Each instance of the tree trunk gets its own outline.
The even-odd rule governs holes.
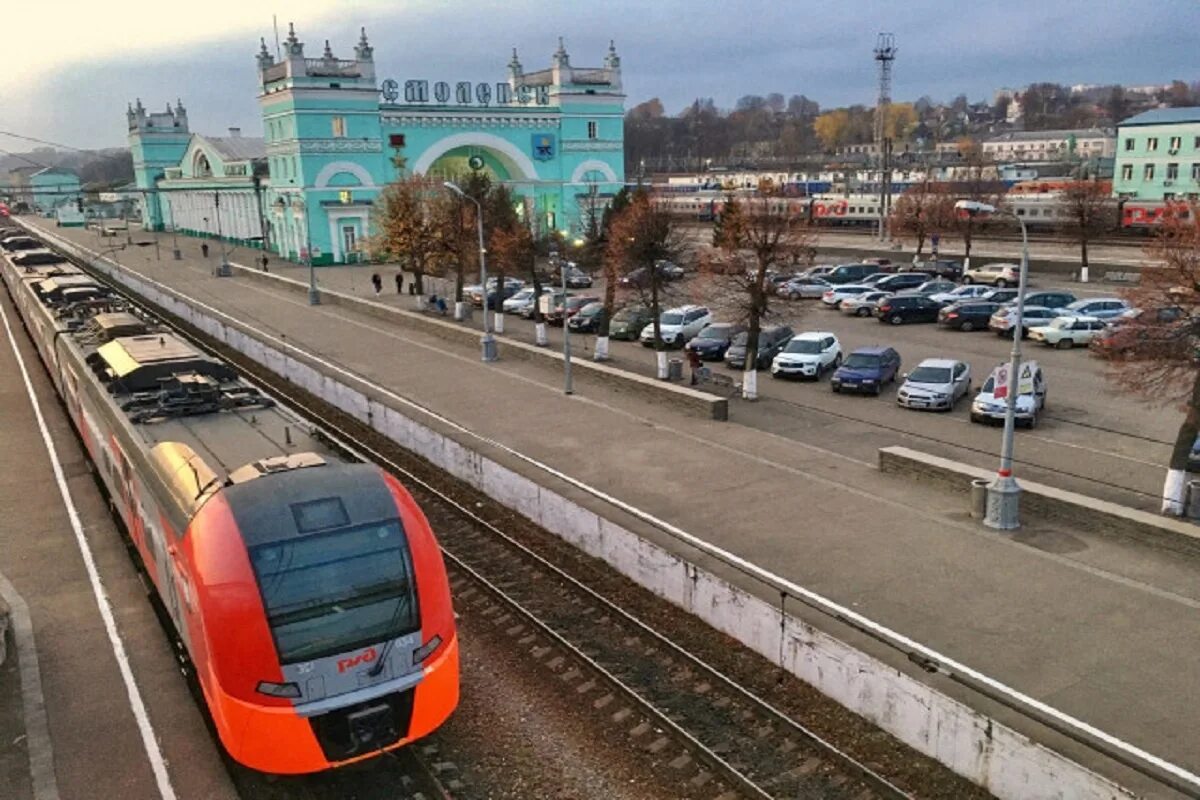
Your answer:
[[[668,379],[667,356],[661,334],[659,299],[659,281],[655,265],[651,263],[649,267],[651,296],[651,306],[653,338],[654,349],[656,350],[656,377],[662,381]]]
[[[606,361],[609,357],[610,322],[614,312],[616,285],[617,281],[613,270],[605,268],[605,281],[604,306],[600,323],[598,329],[593,359],[597,361]]]
[[[1195,376],[1189,405],[1179,429],[1170,460],[1163,491],[1162,513],[1181,517],[1186,511],[1185,507],[1188,463],[1193,445],[1200,431],[1200,369]]]
[[[972,240],[972,221],[968,220],[967,226],[964,232],[964,270],[970,269],[970,259]]]
[[[1080,237],[1081,251],[1081,260],[1080,281],[1085,283],[1089,281],[1088,245],[1088,238],[1086,233]]]
[[[424,274],[423,267],[413,267],[413,283],[416,295],[420,296],[424,296]]]
[[[922,254],[926,236],[923,231],[918,233],[917,238],[916,260],[919,261]]]

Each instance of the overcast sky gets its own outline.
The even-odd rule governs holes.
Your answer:
[[[8,7],[3,15],[5,67],[0,73],[0,129],[84,148],[125,144],[125,104],[138,96],[154,111],[181,97],[188,108],[193,131],[215,133],[239,125],[247,135],[260,135],[254,58],[261,35],[273,46],[272,13],[277,13],[282,37],[292,19],[310,57],[319,56],[328,37],[338,57],[351,57],[359,26],[365,26],[376,51],[378,77],[503,81],[511,47],[516,46],[527,70],[545,68],[561,34],[575,65],[600,66],[609,38],[615,39],[623,62],[628,107],[657,95],[672,114],[700,95],[728,108],[744,94],[804,94],[825,106],[875,102],[875,68],[871,53],[878,31],[894,31],[900,52],[894,68],[893,98],[990,99],[994,88],[1034,82],[1147,84],[1200,79],[1196,33],[1200,28],[1200,5],[1194,0],[1151,0],[1142,4],[1109,0],[1016,0],[964,3],[959,0],[856,0],[849,2],[794,0],[605,0],[584,5],[564,0],[472,0],[468,2],[357,0],[205,0],[201,3],[130,0],[25,2]],[[32,145],[0,135],[0,149],[21,151]]]

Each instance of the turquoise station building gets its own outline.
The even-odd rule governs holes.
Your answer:
[[[377,80],[373,49],[364,30],[350,58],[337,58],[327,40],[322,55],[311,58],[292,27],[276,56],[263,41],[257,59],[263,137],[244,136],[237,128],[220,137],[191,133],[183,102],[152,113],[138,102],[126,111],[137,187],[144,196],[143,223],[149,228],[225,238],[262,247],[290,259],[321,265],[351,263],[363,259],[373,209],[383,187],[398,178],[418,174],[444,179],[479,170],[510,186],[522,201],[522,211],[537,233],[579,234],[590,206],[602,207],[624,185],[623,106],[620,59],[611,43],[601,67],[574,67],[561,39],[547,69],[526,71],[514,49],[504,81],[480,83],[423,78]]]

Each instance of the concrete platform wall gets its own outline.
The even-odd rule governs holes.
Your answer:
[[[601,496],[566,475],[472,432],[383,388],[365,383],[352,374],[145,277],[106,261],[95,261],[96,266],[150,302],[188,322],[369,425],[377,431],[608,564],[636,582],[752,648],[903,741],[1006,800],[1071,797],[1081,800],[1107,800],[1133,796],[1116,784],[960,702],[821,631],[789,612],[644,538],[607,517],[603,517],[560,492],[527,477],[498,459],[515,460],[533,466],[548,484],[563,482]],[[91,261],[88,253],[60,240],[59,247]],[[608,498],[614,505],[613,519],[628,512],[616,498]]]

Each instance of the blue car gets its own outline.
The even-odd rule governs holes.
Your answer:
[[[854,350],[843,362],[831,378],[831,387],[833,392],[857,392],[879,395],[885,383],[894,382],[899,371],[901,360],[896,350],[890,347],[874,346]]]

